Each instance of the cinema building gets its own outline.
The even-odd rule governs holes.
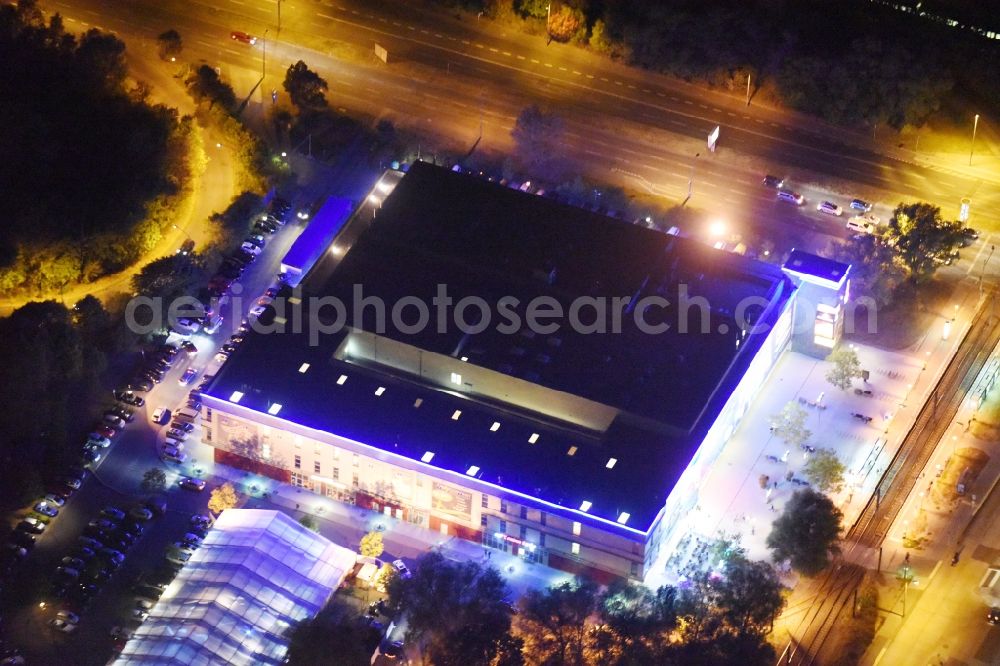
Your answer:
[[[204,440],[214,448],[216,461],[243,468],[446,535],[460,537],[566,571],[643,580],[670,548],[680,520],[698,504],[703,479],[791,338],[796,290],[812,267],[802,252],[794,275],[776,267],[419,162],[386,186],[384,180],[292,291],[259,321],[285,332],[250,334],[204,391]],[[467,296],[482,299],[492,307],[460,306]],[[449,311],[440,309],[442,284],[453,302]],[[421,323],[419,302],[429,307],[428,321]],[[843,280],[829,288],[844,295],[847,269]],[[330,302],[343,302],[346,320]],[[537,315],[562,309],[563,317]]]

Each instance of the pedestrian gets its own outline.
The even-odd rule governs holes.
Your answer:
[[[299,510],[300,508],[300,506],[297,502],[296,504],[296,510]]]

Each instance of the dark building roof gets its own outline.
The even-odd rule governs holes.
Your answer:
[[[822,257],[800,250],[793,250],[784,264],[784,268],[795,273],[829,281],[835,284],[839,284],[849,271],[851,265],[830,259]]]
[[[206,392],[225,401],[236,389],[246,395],[239,404],[264,413],[272,403],[281,403],[280,417],[417,460],[427,451],[435,452],[430,466],[463,474],[474,465],[481,480],[575,510],[586,500],[593,504],[590,514],[613,521],[623,512],[631,514],[627,526],[647,530],[758,348],[763,335],[742,330],[736,319],[743,299],[759,299],[743,316],[751,322],[774,322],[793,290],[779,269],[700,245],[426,164],[415,164],[382,204],[373,223],[335,267],[319,265],[303,284],[306,295],[336,296],[345,301],[350,319],[355,283],[389,305],[414,296],[429,304],[442,283],[455,302],[474,295],[493,303],[505,295],[520,299],[519,316],[530,299],[547,295],[566,310],[580,297],[621,297],[629,306],[618,333],[575,332],[564,318],[557,332],[499,331],[495,322],[481,333],[467,334],[452,325],[439,332],[432,312],[431,325],[416,333],[396,329],[389,320],[381,334],[431,352],[468,359],[469,363],[620,409],[621,413],[604,433],[580,429],[492,399],[473,400],[382,367],[362,367],[332,357],[344,335],[326,336],[310,347],[308,334],[250,335]],[[632,315],[648,297],[665,298],[670,304],[645,310],[649,323],[668,323],[666,333],[642,332]],[[371,331],[378,327],[373,308],[352,325]],[[302,314],[284,313],[289,322],[311,316],[307,297]],[[701,302],[684,303],[700,297],[707,303],[703,333]],[[590,323],[594,310],[583,309],[580,319]]]

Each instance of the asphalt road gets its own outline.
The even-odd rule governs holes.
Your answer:
[[[780,239],[792,236],[796,246],[820,249],[830,238],[847,236],[843,219],[818,214],[814,205],[827,198],[843,205],[856,195],[882,203],[877,212],[884,216],[898,200],[929,199],[954,216],[961,196],[973,197],[973,223],[985,228],[997,227],[998,184],[954,170],[921,166],[911,153],[889,156],[874,153],[865,136],[832,128],[810,119],[756,105],[747,107],[741,95],[706,92],[666,77],[627,68],[571,46],[546,45],[543,38],[509,33],[488,22],[461,21],[437,13],[422,13],[401,3],[385,4],[355,1],[283,3],[281,35],[277,41],[275,0],[224,0],[213,3],[182,0],[145,0],[111,5],[95,0],[45,3],[67,15],[70,29],[95,26],[118,31],[132,48],[154,49],[155,34],[175,27],[185,40],[184,60],[203,60],[221,68],[242,96],[253,90],[266,63],[267,77],[248,112],[261,112],[257,100],[280,86],[286,67],[301,58],[328,79],[332,106],[373,117],[389,117],[399,125],[440,137],[460,153],[470,150],[482,132],[481,149],[510,151],[510,131],[521,108],[541,102],[565,119],[567,170],[649,191],[675,203],[685,198],[691,180],[691,204],[729,220],[736,229],[755,224]],[[781,204],[759,183],[764,172],[781,175],[808,200],[802,208]],[[242,30],[261,37],[254,47],[229,40],[230,30]],[[706,151],[705,136],[718,124],[722,128],[717,153]],[[376,41],[390,52],[388,64],[378,61],[371,52]],[[979,149],[989,152],[988,135],[982,134]]]

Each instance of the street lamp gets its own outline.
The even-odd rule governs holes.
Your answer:
[[[978,126],[979,114],[975,114],[974,121],[974,125],[970,150],[969,166],[972,166],[972,162],[974,149],[975,140]]]

